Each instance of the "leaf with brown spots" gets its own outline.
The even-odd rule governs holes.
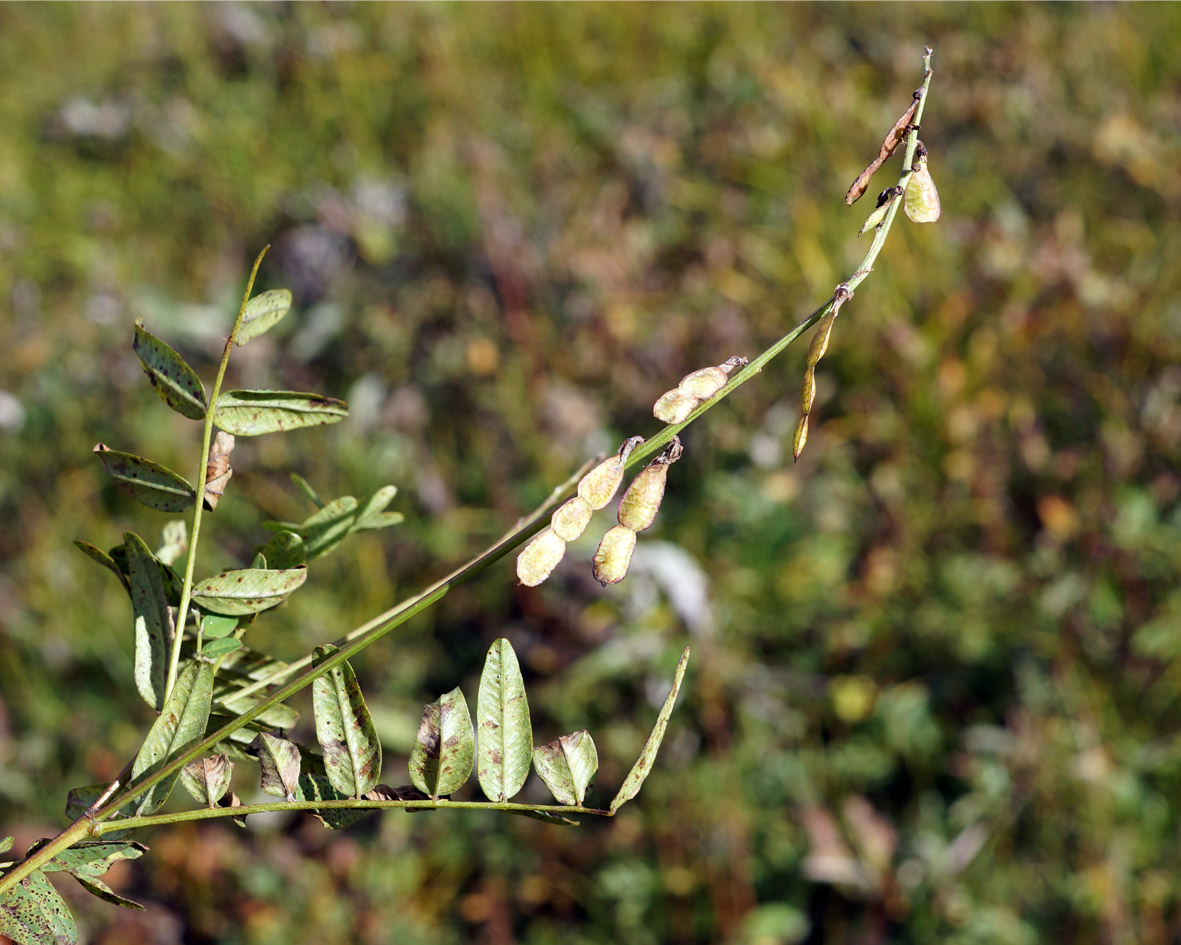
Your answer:
[[[141,321],[136,321],[133,348],[154,390],[172,409],[191,419],[203,420],[206,414],[206,393],[200,378],[173,348],[147,331]]]
[[[219,614],[235,616],[257,613],[278,605],[305,581],[307,572],[304,566],[289,569],[273,570],[255,568],[223,572],[200,582],[193,588],[192,601],[207,611]]]
[[[345,797],[358,797],[373,789],[378,782],[382,757],[380,741],[353,669],[346,660],[312,682],[313,707],[317,740],[322,749],[326,776],[333,788]],[[319,665],[338,651],[334,645],[316,647],[313,653],[313,665]]]
[[[531,762],[532,734],[529,709],[520,668],[515,652],[507,639],[501,638],[494,642],[488,652],[480,682],[477,704],[477,773],[481,788],[487,797],[494,802],[506,802],[519,792],[528,776]]]
[[[659,713],[656,723],[639,756],[611,804],[610,809],[612,815],[628,801],[636,796],[650,771],[664,736],[690,657],[690,648],[686,647],[683,651],[675,672],[672,688]]]
[[[348,407],[344,401],[312,393],[265,390],[230,390],[220,395],[215,406],[215,423],[221,429],[236,436],[252,436],[338,422],[348,415]]]
[[[473,727],[466,702],[459,688],[440,696],[438,702],[426,705],[409,760],[409,773],[414,785],[433,799],[453,793],[469,778],[473,767],[475,750]]]

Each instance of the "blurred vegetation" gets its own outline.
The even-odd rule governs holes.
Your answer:
[[[291,605],[258,621],[251,641],[282,656],[300,655],[429,583],[502,532],[592,453],[656,428],[649,405],[688,370],[761,349],[825,298],[866,250],[842,195],[920,83],[922,45],[934,46],[936,74],[922,132],[944,207],[937,226],[897,225],[872,277],[843,310],[822,366],[809,446],[797,467],[789,459],[806,347],[800,344],[689,431],[657,527],[643,536],[629,580],[604,592],[590,577],[591,532],[541,589],[517,589],[508,561],[355,661],[387,746],[386,780],[397,784],[421,705],[460,682],[472,692],[487,644],[506,634],[522,656],[539,740],[587,726],[600,746],[600,800],[608,799],[640,747],[686,640],[695,656],[654,777],[617,820],[567,829],[483,814],[388,815],[338,835],[303,817],[171,828],[145,838],[153,851],[111,882],[151,908],[124,914],[65,887],[90,942],[720,943],[1167,943],[1181,936],[1178,841],[1181,828],[1181,9],[1179,5],[159,5],[8,5],[0,9],[0,314],[6,340],[0,363],[0,821],[24,843],[60,828],[66,788],[114,777],[150,722],[131,682],[129,609],[116,582],[69,546],[77,536],[108,548],[130,529],[154,539],[164,519],[109,487],[89,448],[100,440],[188,471],[198,432],[150,394],[129,345],[137,316],[209,375],[255,252],[273,242],[261,283],[295,290],[296,313],[236,356],[232,384],[322,391],[351,401],[351,420],[333,428],[239,443],[235,477],[202,553],[203,569],[248,561],[264,520],[308,513],[286,473],[295,468],[327,496],[398,484],[405,526],[352,541],[324,562]]]

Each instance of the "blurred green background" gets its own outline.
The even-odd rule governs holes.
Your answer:
[[[623,585],[601,590],[588,567],[600,520],[541,589],[518,588],[507,560],[354,662],[386,742],[385,782],[400,784],[421,705],[459,683],[472,699],[486,646],[504,634],[522,657],[539,742],[586,726],[602,758],[594,802],[608,802],[642,743],[686,641],[695,655],[654,776],[616,820],[567,829],[485,814],[390,815],[332,834],[306,816],[172,828],[143,837],[152,853],[111,878],[149,911],[117,911],[63,884],[89,942],[720,943],[1165,943],[1181,938],[1181,477],[1181,5],[166,5],[6,5],[0,9],[0,557],[0,821],[22,844],[60,828],[66,789],[114,776],[152,720],[131,686],[130,611],[117,582],[70,547],[75,537],[109,548],[134,529],[153,543],[166,519],[110,487],[89,449],[100,440],[194,475],[198,430],[151,394],[129,345],[137,316],[210,378],[254,254],[272,242],[259,287],[290,286],[297,306],[280,328],[237,353],[230,384],[320,391],[349,399],[353,416],[337,427],[239,442],[233,480],[200,553],[201,571],[248,562],[267,519],[301,519],[311,510],[286,477],[295,469],[329,497],[397,484],[404,526],[352,540],[314,569],[306,589],[250,630],[252,644],[290,658],[337,636],[446,572],[499,535],[593,453],[658,428],[650,404],[688,370],[759,351],[827,297],[869,245],[854,238],[869,201],[847,209],[841,197],[921,81],[922,45],[934,46],[935,77],[923,124],[944,216],[934,227],[899,220],[872,276],[843,310],[821,369],[810,443],[798,466],[789,457],[806,346],[799,344],[689,430],[663,509]]]

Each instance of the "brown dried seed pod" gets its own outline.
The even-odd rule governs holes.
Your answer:
[[[626,575],[636,544],[636,532],[621,524],[610,529],[603,537],[593,558],[593,575],[603,586],[619,583]]]
[[[229,457],[235,446],[235,436],[220,430],[211,445],[206,471],[206,482],[204,508],[208,511],[214,511],[233,473]]]
[[[728,379],[728,373],[720,367],[708,367],[688,374],[682,379],[677,389],[682,393],[695,397],[701,400],[709,399],[725,386]]]
[[[808,434],[809,419],[809,415],[804,415],[798,423],[793,439],[793,461],[798,461],[806,443]]]
[[[685,421],[700,402],[699,398],[676,389],[667,392],[658,399],[653,408],[653,413],[656,418],[668,424],[676,424]]]
[[[529,542],[517,558],[517,574],[521,584],[532,587],[544,582],[563,558],[567,543],[547,527]]]
[[[728,374],[737,368],[745,367],[749,363],[749,359],[741,356],[734,356],[728,359],[718,367]]]
[[[592,517],[593,511],[589,503],[581,496],[575,496],[557,509],[551,517],[551,527],[555,534],[566,542],[573,541],[580,537]]]

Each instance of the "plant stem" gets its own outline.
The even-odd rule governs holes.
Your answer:
[[[174,686],[177,677],[182,643],[191,597],[197,550],[206,491],[206,468],[208,463],[217,402],[235,340],[261,264],[271,245],[267,244],[258,255],[253,266],[233,328],[227,338],[205,414],[201,454],[197,480],[198,486],[182,591],[174,629],[173,642],[164,696],[165,703]],[[198,652],[200,648],[200,637],[198,633]]]
[[[432,800],[372,800],[343,799],[318,801],[279,801],[234,807],[200,808],[188,811],[128,818],[95,826],[92,833],[98,836],[110,832],[224,817],[243,817],[256,813],[304,810],[368,810],[401,809],[413,810],[466,809],[492,811],[582,814],[607,817],[612,816],[610,811],[577,806],[524,804],[507,802]]]

